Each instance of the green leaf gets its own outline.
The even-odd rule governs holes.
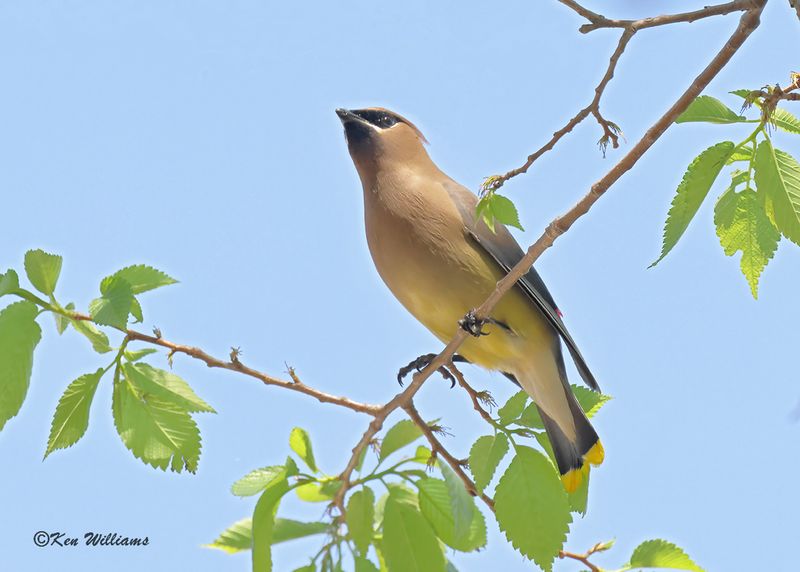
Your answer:
[[[778,107],[772,112],[771,121],[775,126],[784,131],[796,134],[800,134],[800,119],[799,119],[791,113],[783,108]]]
[[[32,371],[34,350],[41,338],[41,329],[35,320],[38,310],[36,305],[26,301],[21,301],[9,305],[0,312],[0,431],[4,427],[7,421],[17,415],[26,396]]]
[[[252,518],[244,518],[234,523],[225,530],[211,543],[202,545],[206,548],[218,549],[230,554],[246,550],[250,550],[252,546]]]
[[[301,538],[325,533],[331,530],[331,524],[324,522],[305,522],[289,519],[276,518],[272,538],[272,545]]]
[[[124,444],[135,456],[151,466],[165,470],[169,466],[172,471],[179,472],[184,469],[194,473],[197,468],[201,446],[199,430],[187,411],[178,405],[155,394],[138,394],[132,385],[126,381],[117,381],[114,385],[112,402],[115,426]]]
[[[251,496],[261,492],[273,481],[287,478],[287,471],[285,466],[281,465],[276,465],[255,469],[239,479],[231,486],[231,493],[239,497]]]
[[[134,317],[136,323],[141,323],[143,320],[143,315],[141,306],[138,300],[134,296],[131,303],[130,315]]]
[[[679,570],[686,570],[694,572],[703,572],[703,569],[696,564],[691,559],[682,549],[671,543],[660,539],[656,539],[643,542],[635,549],[626,568],[665,568]]]
[[[56,408],[51,425],[51,429],[46,450],[44,456],[45,458],[56,449],[68,448],[77,442],[84,434],[88,426],[90,408],[97,386],[105,371],[100,367],[96,372],[80,376],[70,384],[62,395]]]
[[[653,267],[668,254],[678,241],[686,229],[702,203],[722,168],[732,153],[735,146],[732,142],[726,141],[715,145],[705,150],[692,161],[684,175],[679,185],[668,214],[664,229],[662,250],[658,259],[649,266]]]
[[[725,124],[745,122],[748,118],[738,115],[719,100],[711,96],[701,95],[696,98],[676,120],[675,123],[698,122],[705,122],[717,124]]]
[[[479,199],[476,209],[476,216],[483,219],[483,220],[493,233],[495,230],[495,221],[524,230],[520,222],[518,212],[513,202],[508,198],[493,192],[486,194]]]
[[[392,453],[410,444],[422,436],[422,431],[412,420],[406,419],[400,421],[389,429],[381,443],[379,458],[379,462],[382,461]]]
[[[500,528],[514,547],[527,557],[532,559],[546,572],[551,572],[553,562],[564,542],[572,519],[568,499],[563,486],[551,463],[540,453],[528,447],[518,446],[516,455],[496,487],[495,498],[496,517]]]
[[[216,413],[216,411],[195,393],[185,380],[170,372],[155,368],[146,363],[129,363],[123,364],[122,369],[126,378],[140,393],[153,394],[176,405],[187,412],[205,412]]]
[[[130,284],[133,294],[138,294],[161,287],[179,282],[163,272],[152,267],[144,265],[133,265],[124,268],[111,275],[110,278],[118,277],[124,280]]]
[[[47,253],[39,249],[26,251],[24,262],[26,273],[31,284],[39,291],[49,296],[53,294],[59,277],[62,265],[62,257],[60,256]]]
[[[18,289],[19,289],[19,282],[17,273],[13,269],[9,269],[5,274],[0,274],[0,296],[8,294]]]
[[[291,448],[306,464],[314,473],[318,472],[309,435],[305,430],[299,427],[294,427],[290,434],[289,443]]]
[[[588,418],[592,418],[602,407],[606,403],[611,400],[611,396],[576,385],[571,385],[571,388],[578,402]]]
[[[261,495],[254,510],[252,522],[252,534],[253,538],[252,551],[252,572],[271,572],[272,568],[271,549],[275,526],[275,516],[281,499],[289,490],[288,480],[284,478],[271,482]]]
[[[414,456],[411,460],[416,463],[427,465],[431,459],[432,453],[431,449],[423,445],[419,445],[416,449]]]
[[[720,241],[726,255],[731,256],[740,250],[742,254],[740,267],[749,284],[753,297],[757,298],[759,277],[777,248],[780,234],[770,221],[755,191],[746,189],[738,193],[729,187],[720,197],[715,208],[714,221]]]
[[[379,572],[379,568],[375,566],[375,564],[365,557],[358,555],[354,555],[354,562],[355,572]]]
[[[89,340],[94,350],[98,353],[102,354],[112,351],[108,338],[105,333],[101,331],[91,322],[84,320],[72,320],[71,322],[75,330],[79,332]]]
[[[296,495],[302,500],[306,502],[328,502],[333,499],[335,492],[331,492],[325,488],[323,484],[313,482],[309,482],[295,488]]]
[[[475,484],[478,491],[482,491],[489,485],[500,462],[505,456],[509,448],[508,440],[505,434],[501,433],[491,436],[483,436],[477,439],[470,450],[469,459],[469,466],[474,478]]]
[[[348,501],[346,511],[346,522],[348,530],[348,534],[353,541],[356,547],[362,554],[366,554],[372,541],[374,533],[373,529],[374,517],[374,506],[375,500],[373,491],[366,486],[351,495]]]
[[[130,313],[134,298],[130,284],[125,280],[111,276],[103,279],[100,285],[101,297],[92,301],[89,306],[89,312],[95,322],[99,324],[112,326],[124,330],[127,326],[128,314]]]
[[[751,147],[737,147],[730,156],[726,162],[726,164],[731,164],[738,161],[750,161],[753,155]]]
[[[390,571],[415,572],[445,572],[445,559],[441,548],[432,528],[416,507],[391,489],[384,511],[383,526],[382,553]]]
[[[474,515],[477,510],[473,497],[467,491],[462,481],[448,465],[443,462],[440,466],[440,470],[444,478],[449,493],[450,507],[454,523],[454,537],[453,542],[460,545],[470,537],[470,530],[474,519]]]
[[[520,416],[516,421],[517,424],[530,428],[543,430],[545,428],[539,412],[538,407],[535,403],[532,403],[525,408]]]
[[[203,545],[203,547],[223,550],[229,554],[252,549],[252,518],[245,518],[235,523],[222,532],[218,538],[212,543]],[[304,522],[288,519],[276,518],[275,520],[271,542],[272,545],[295,539],[324,533],[330,530],[330,524],[322,522]]]
[[[430,524],[439,538],[450,547],[460,551],[467,552],[474,551],[486,545],[486,529],[484,517],[476,507],[472,513],[470,523],[468,523],[467,534],[457,538],[455,530],[456,525],[452,508],[452,499],[451,494],[445,481],[433,478],[420,479],[415,483],[419,490],[419,508],[423,515]]]
[[[312,563],[312,564],[307,565],[294,569],[293,572],[316,572],[317,570],[316,565]]]
[[[787,238],[796,244],[800,244],[800,165],[791,155],[773,147],[768,139],[761,142],[756,153],[755,164],[755,180],[767,213],[779,231]]]
[[[125,350],[124,355],[125,359],[130,362],[135,362],[147,356],[152,354],[157,353],[158,350],[154,348],[143,348],[138,350]]]
[[[53,317],[56,325],[57,331],[60,336],[68,327],[71,321],[70,318],[58,313],[53,312]],[[64,309],[70,312],[74,311],[75,307],[74,303],[68,303]]]
[[[502,425],[507,425],[516,420],[522,413],[529,396],[524,391],[520,391],[510,397],[509,399],[498,411],[499,420]]]

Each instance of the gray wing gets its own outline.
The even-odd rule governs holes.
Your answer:
[[[489,254],[506,274],[524,256],[524,252],[505,226],[501,224],[495,224],[495,234],[481,221],[476,221],[474,214],[477,200],[474,194],[454,181],[448,181],[444,186],[459,209],[467,231],[477,245]],[[562,320],[554,300],[537,271],[532,267],[516,284],[535,305],[549,323],[558,333],[566,345],[582,378],[589,387],[596,391],[601,391],[598,384]]]

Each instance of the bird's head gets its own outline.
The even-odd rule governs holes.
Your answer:
[[[350,154],[359,172],[363,179],[374,174],[381,164],[386,165],[397,162],[407,163],[420,160],[430,161],[424,146],[428,141],[413,123],[396,113],[384,108],[375,107],[351,110],[339,108],[336,112],[343,125]]]

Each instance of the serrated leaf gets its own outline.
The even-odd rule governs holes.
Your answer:
[[[516,420],[522,414],[529,396],[523,391],[519,391],[510,397],[506,403],[498,410],[498,414],[499,420],[502,425],[507,425]]]
[[[737,147],[732,153],[726,162],[726,164],[731,164],[738,161],[750,161],[752,158],[752,149],[749,147]]]
[[[776,107],[771,117],[771,122],[780,129],[789,133],[800,134],[800,120],[790,112],[780,107]]]
[[[694,572],[704,572],[683,550],[674,544],[660,539],[656,539],[643,542],[635,549],[626,568],[665,568],[677,570],[686,570]]]
[[[63,260],[61,256],[50,254],[45,252],[40,249],[30,250],[25,254],[24,265],[28,279],[37,290],[49,296],[53,294],[60,274]]]
[[[298,427],[294,427],[290,434],[289,443],[291,448],[306,464],[314,473],[318,472],[309,435],[305,429]]]
[[[591,473],[591,469],[588,469],[577,488],[572,492],[567,493],[571,511],[575,512],[584,517],[587,511],[589,485]],[[555,469],[555,459],[554,462],[554,471]]]
[[[508,451],[509,446],[507,436],[501,432],[493,436],[483,436],[477,439],[470,450],[469,459],[469,466],[474,478],[475,485],[480,493],[488,486],[492,479],[497,467]]]
[[[749,284],[753,297],[757,298],[759,277],[777,248],[780,234],[770,221],[755,191],[746,189],[738,193],[729,187],[720,197],[715,208],[714,221],[719,239],[726,255],[731,256],[740,251],[742,252],[740,267]]]
[[[467,491],[463,482],[447,464],[443,463],[440,466],[440,470],[444,478],[449,494],[450,506],[454,523],[454,543],[461,544],[469,538],[474,515],[477,510],[473,497]]]
[[[152,354],[157,353],[158,350],[154,348],[144,348],[137,350],[124,350],[124,356],[126,360],[131,362],[135,362],[147,356]]]
[[[231,485],[231,491],[234,495],[243,497],[254,495],[261,492],[273,481],[284,479],[288,476],[285,465],[276,465],[255,469],[239,479]]]
[[[696,98],[676,120],[675,123],[698,122],[705,122],[717,124],[725,124],[745,122],[747,118],[737,114],[716,98],[705,95],[701,95]]]
[[[655,266],[668,254],[678,241],[695,215],[721,170],[732,153],[735,146],[732,142],[726,141],[715,145],[705,150],[691,162],[680,183],[668,214],[664,229],[662,250],[658,259],[649,266]]]
[[[252,545],[252,518],[245,518],[233,524],[224,531],[211,543],[203,545],[203,547],[222,550],[230,554],[251,549]],[[276,518],[275,520],[271,542],[272,545],[295,539],[324,533],[330,530],[330,524],[322,522],[304,522],[288,519]]]
[[[133,297],[132,299],[130,312],[131,316],[135,319],[134,323],[139,323],[143,322],[143,314],[141,306],[137,298]]]
[[[796,244],[800,244],[800,165],[791,155],[773,147],[768,138],[759,144],[755,160],[755,181],[766,212],[781,234]]]
[[[419,445],[416,449],[414,456],[411,460],[416,463],[422,464],[427,466],[431,458],[432,454],[431,449],[423,445]]]
[[[383,537],[381,543],[382,553],[389,570],[407,572],[445,572],[445,558],[434,531],[416,507],[398,496],[392,488],[385,506],[383,521]]]
[[[0,275],[0,296],[8,294],[18,289],[19,289],[19,282],[17,273],[13,269],[9,269],[6,273]]]
[[[21,301],[9,305],[0,312],[0,431],[9,420],[18,414],[26,396],[32,371],[34,351],[41,338],[41,329],[35,320],[38,312],[36,305],[26,301]]]
[[[151,466],[165,470],[170,467],[172,471],[179,472],[185,468],[192,473],[196,471],[201,449],[200,434],[196,424],[187,411],[174,403],[153,394],[137,394],[131,384],[126,381],[119,381],[114,384],[112,407],[115,425],[124,444],[135,456]]]
[[[493,192],[484,195],[480,198],[476,207],[476,217],[482,219],[489,229],[495,232],[495,222],[499,222],[505,225],[513,226],[521,230],[524,230],[520,222],[518,212],[513,202],[508,198]]]
[[[346,511],[346,522],[349,536],[353,541],[356,547],[362,554],[366,554],[372,541],[373,536],[374,509],[375,499],[373,491],[366,486],[351,495],[348,501]]]
[[[457,538],[455,530],[455,521],[452,509],[452,497],[445,481],[433,478],[426,478],[418,480],[416,484],[419,490],[419,508],[423,515],[430,524],[438,537],[450,547],[463,552],[471,552],[486,545],[486,529],[484,517],[477,508],[473,511],[469,521],[466,535]]]
[[[271,549],[275,527],[275,517],[281,499],[289,490],[288,482],[285,478],[271,482],[261,495],[254,510],[252,522],[252,535],[253,539],[252,550],[252,571],[257,572],[271,572],[272,568]]]
[[[178,281],[169,276],[165,273],[152,267],[144,265],[133,265],[124,268],[112,274],[109,278],[117,277],[122,279],[129,283],[133,294],[138,294],[161,287],[177,283]]]
[[[101,331],[91,322],[83,320],[72,320],[72,324],[75,330],[80,333],[89,340],[92,346],[95,351],[102,354],[112,351],[108,338],[105,333]]]
[[[381,443],[379,458],[379,462],[382,461],[392,453],[410,444],[422,436],[422,432],[418,426],[411,420],[406,419],[400,421],[388,430]]]
[[[139,392],[156,395],[161,398],[174,404],[188,412],[204,412],[217,413],[214,409],[197,395],[184,379],[168,371],[155,368],[146,363],[135,363],[129,362],[122,365],[122,370],[126,378]]]
[[[89,312],[95,322],[99,324],[112,326],[121,329],[126,329],[128,317],[133,303],[133,294],[130,284],[125,280],[114,277],[106,277],[101,283],[101,297],[92,301],[89,306]]]
[[[82,375],[69,384],[59,401],[54,414],[47,446],[44,456],[45,458],[55,450],[69,447],[76,443],[85,433],[88,426],[90,407],[99,382],[105,371],[100,367],[96,372]]]
[[[544,430],[544,425],[539,412],[538,407],[535,403],[531,403],[525,408],[520,416],[516,421],[516,423],[525,427],[536,429]]]
[[[513,546],[527,557],[533,559],[545,572],[550,572],[555,558],[562,548],[572,520],[568,498],[561,482],[549,461],[540,453],[528,447],[518,446],[516,455],[497,485],[495,493],[495,511],[499,526]]]
[[[252,545],[252,518],[244,518],[232,524],[226,529],[212,542],[201,546],[206,548],[218,549],[230,554],[246,550],[250,550]]]
[[[611,400],[611,396],[576,385],[571,385],[571,388],[578,402],[588,418],[592,418],[602,407],[606,403]]]

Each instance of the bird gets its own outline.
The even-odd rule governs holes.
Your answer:
[[[587,478],[590,466],[602,464],[605,454],[598,436],[578,402],[567,379],[562,343],[566,346],[585,384],[599,392],[599,385],[565,325],[556,303],[536,270],[532,267],[492,310],[491,315],[478,323],[474,311],[489,295],[498,283],[523,256],[523,251],[508,229],[498,222],[492,231],[476,213],[478,197],[440,170],[426,151],[427,140],[419,129],[406,118],[381,106],[359,109],[335,109],[345,131],[346,144],[362,185],[366,236],[371,257],[380,277],[399,302],[438,339],[447,344],[453,336],[457,322],[472,334],[458,350],[465,361],[503,373],[523,389],[535,403],[548,436],[564,488],[571,493]]]

